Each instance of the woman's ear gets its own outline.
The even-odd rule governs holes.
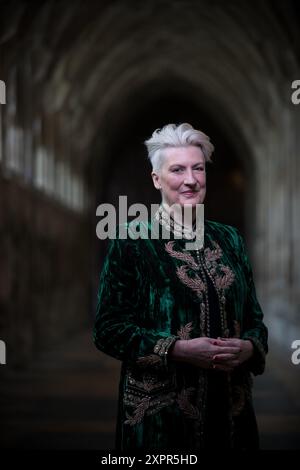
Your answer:
[[[157,190],[161,189],[160,178],[158,174],[154,172],[151,173],[151,174],[153,182],[154,185]]]

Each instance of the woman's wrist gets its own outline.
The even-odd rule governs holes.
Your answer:
[[[244,340],[246,346],[246,350],[247,360],[251,359],[251,357],[252,357],[254,353],[254,349],[252,341],[248,339]]]
[[[180,340],[182,339],[175,341],[171,347],[168,354],[170,358],[171,359],[176,361],[185,362],[186,362],[187,358],[187,346],[188,340]]]

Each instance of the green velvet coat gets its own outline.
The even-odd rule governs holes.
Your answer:
[[[126,225],[129,235],[129,239],[122,239],[117,233],[117,238],[109,241],[109,248],[100,277],[97,308],[93,339],[98,349],[113,357],[122,361],[119,394],[116,440],[116,448],[120,450],[198,450],[212,447],[231,448],[254,448],[258,446],[258,436],[251,395],[252,375],[261,374],[264,370],[267,347],[267,329],[263,322],[263,313],[257,300],[252,271],[242,238],[236,228],[205,219],[204,232],[204,247],[200,250],[185,250],[186,239],[174,239],[173,231],[170,239],[153,239],[158,228],[153,221],[139,224],[139,230],[148,234],[148,239],[133,239],[132,224]],[[230,373],[203,369],[186,363],[174,362],[168,355],[168,350],[174,341],[212,335],[213,324],[218,326],[222,337],[235,337],[252,340],[255,353],[250,360]]]

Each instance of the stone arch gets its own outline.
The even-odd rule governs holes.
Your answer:
[[[0,64],[1,78],[7,86],[7,105],[1,107],[1,127],[3,138],[0,153],[6,188],[12,168],[22,186],[22,203],[26,200],[26,189],[35,183],[36,162],[48,156],[46,168],[50,169],[59,164],[68,181],[74,179],[77,193],[82,192],[75,179],[81,177],[89,194],[86,206],[90,212],[74,222],[89,220],[92,228],[94,221],[95,194],[101,181],[96,179],[103,170],[119,125],[123,123],[133,98],[143,97],[132,109],[132,119],[145,109],[147,104],[157,99],[156,89],[165,97],[171,91],[179,96],[183,82],[198,99],[196,105],[231,145],[246,178],[250,181],[245,212],[247,216],[245,234],[251,248],[252,260],[263,305],[272,324],[277,325],[278,337],[282,339],[282,325],[290,325],[290,337],[298,324],[300,267],[297,261],[300,257],[299,190],[300,169],[298,156],[299,142],[300,107],[291,103],[291,81],[300,76],[299,29],[299,8],[294,1],[286,1],[223,2],[203,0],[186,2],[163,0],[157,8],[156,2],[84,2],[74,0],[70,9],[64,2],[47,1],[37,7],[29,2],[9,2],[3,9],[0,40],[1,48]],[[64,185],[54,179],[41,188],[48,196],[49,212],[57,214],[68,200],[70,194],[64,194]],[[32,225],[40,230],[42,224],[36,197],[28,197],[28,207],[22,216],[26,227]],[[3,202],[5,219],[15,220],[15,205]],[[42,298],[34,299],[39,315],[43,315]],[[52,243],[59,225],[63,226],[64,215],[53,229]],[[8,173],[5,164],[13,154],[13,164]],[[52,200],[58,187],[64,197]],[[35,265],[36,260],[34,255],[27,266]],[[9,190],[3,201],[11,201]],[[30,237],[32,233],[28,230],[30,247],[34,245]],[[188,95],[184,95],[181,103],[187,103]],[[30,252],[25,242],[24,253]],[[49,254],[49,267],[53,260]],[[59,304],[60,292],[55,301]]]

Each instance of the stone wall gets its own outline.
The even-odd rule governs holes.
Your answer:
[[[1,254],[0,279],[1,335],[7,343],[7,365],[16,367],[26,364],[42,351],[54,347],[66,337],[75,333],[88,324],[91,317],[89,301],[90,271],[90,254],[85,220],[62,207],[58,207],[44,196],[28,189],[15,182],[1,180],[0,215],[0,250]]]

